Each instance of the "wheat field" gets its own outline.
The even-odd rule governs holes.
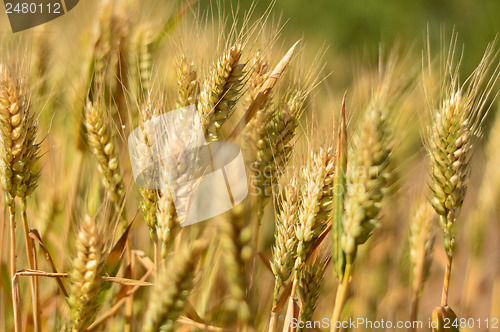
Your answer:
[[[3,210],[0,226],[0,331],[393,331],[489,331],[500,327],[499,213],[500,181],[498,166],[500,159],[499,46],[496,39],[484,46],[472,72],[464,72],[461,59],[468,51],[455,30],[423,31],[427,41],[421,49],[413,45],[381,45],[376,61],[361,61],[351,68],[328,69],[329,53],[308,43],[307,37],[290,42],[280,34],[285,24],[272,2],[263,14],[256,14],[254,5],[240,7],[230,2],[215,2],[206,7],[194,1],[172,3],[151,1],[125,0],[121,1],[82,1],[74,10],[56,20],[24,32],[0,34],[0,170]],[[160,184],[142,186],[135,170],[174,151],[185,151],[202,138],[213,153],[218,145],[231,143],[241,149],[246,175],[237,179],[249,193],[236,203],[224,172],[232,204],[228,210],[187,226],[184,221],[196,207],[193,196],[207,172],[196,153],[166,158],[144,173]],[[191,109],[195,119],[182,132],[160,121],[177,109]],[[216,189],[204,197],[210,206],[220,206]],[[139,134],[141,144],[131,148],[131,133]],[[8,22],[1,20],[0,31],[9,31]],[[438,36],[441,44],[430,43]]]

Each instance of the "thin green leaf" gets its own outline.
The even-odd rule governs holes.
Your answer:
[[[336,166],[333,188],[333,195],[334,193],[333,204],[332,231],[332,256],[334,263],[334,274],[341,280],[343,276],[345,267],[345,255],[342,249],[341,242],[343,227],[344,203],[346,191],[346,173],[348,153],[347,150],[347,129],[345,103],[346,95],[344,94],[342,105],[342,111],[340,119],[339,134],[337,143]]]

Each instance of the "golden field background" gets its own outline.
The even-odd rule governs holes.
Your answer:
[[[336,149],[342,100],[346,93],[347,139],[350,148],[373,101],[381,95],[389,120],[387,124],[392,148],[389,178],[377,228],[367,242],[359,247],[343,317],[362,317],[372,320],[408,321],[414,292],[410,232],[416,211],[432,197],[429,161],[424,144],[440,94],[439,85],[444,76],[439,65],[456,33],[459,37],[455,54],[464,56],[460,71],[460,84],[467,79],[500,29],[498,3],[489,0],[478,5],[463,1],[383,3],[379,1],[343,3],[339,1],[306,4],[301,1],[278,1],[268,8],[267,3],[231,3],[132,1],[82,1],[73,11],[50,23],[15,35],[10,33],[5,14],[0,12],[0,63],[18,66],[19,79],[26,87],[39,128],[40,153],[38,186],[28,200],[27,213],[30,228],[37,228],[58,272],[71,272],[78,251],[74,241],[86,214],[95,219],[109,251],[123,234],[122,219],[131,224],[129,241],[134,260],[133,274],[126,271],[125,253],[117,277],[145,281],[132,296],[133,323],[127,324],[125,299],[113,315],[105,316],[132,286],[113,282],[109,292],[101,292],[98,309],[90,321],[106,317],[94,330],[143,331],[155,296],[162,295],[162,289],[152,289],[164,271],[177,272],[174,260],[200,236],[207,247],[194,266],[193,284],[188,303],[174,320],[173,330],[269,330],[275,277],[266,263],[273,260],[276,220],[280,198],[295,170],[305,168],[309,153],[322,146]],[[175,109],[178,101],[178,59],[183,56],[193,62],[201,89],[224,52],[239,42],[242,46],[241,61],[245,71],[233,114],[222,127],[222,139],[226,138],[246,111],[252,86],[252,62],[258,52],[273,69],[300,38],[291,61],[273,92],[272,107],[278,107],[297,90],[304,94],[305,101],[299,112],[286,173],[266,203],[259,230],[246,242],[231,232],[253,229],[259,217],[255,196],[248,196],[244,218],[234,211],[179,231],[172,226],[172,241],[162,255],[162,243],[153,243],[141,209],[142,197],[132,175],[127,146],[127,135],[139,125],[145,108]],[[456,225],[456,247],[448,302],[459,318],[500,319],[500,302],[498,205],[500,197],[500,181],[497,168],[500,125],[497,83],[485,102],[488,113],[469,165],[470,177],[466,198]],[[112,136],[125,196],[119,208],[114,205],[90,146],[84,118],[86,101],[97,97]],[[41,331],[75,330],[72,310],[53,277],[40,277]],[[427,280],[421,291],[418,319],[426,323],[439,302],[446,263],[441,231],[433,212],[435,241]],[[1,227],[0,331],[14,331],[9,263],[9,214],[5,207]],[[325,267],[313,319],[331,318],[338,284],[330,263]],[[34,331],[29,276],[20,277],[22,320],[25,331]],[[224,244],[229,233],[240,250],[251,248],[251,256],[238,262],[224,263],[234,257]],[[19,213],[16,238],[18,270],[28,268]],[[244,132],[236,142],[242,147],[249,165],[255,157],[249,132]],[[323,259],[332,250],[329,233],[313,255]],[[37,249],[38,270],[52,272],[41,250]],[[248,284],[238,284],[226,264],[240,266],[235,273],[244,275]],[[497,58],[492,55],[490,77],[496,79]],[[286,304],[278,319],[278,330],[284,328]],[[250,312],[248,320],[243,317],[240,301],[246,303]],[[103,71],[103,86],[95,84],[95,72]],[[244,297],[234,295],[238,287],[245,289]],[[246,168],[251,184],[254,175],[250,166]],[[62,279],[69,290],[72,280]],[[228,225],[244,224],[235,230]],[[467,330],[486,331],[485,327]],[[332,224],[331,216],[323,222]]]

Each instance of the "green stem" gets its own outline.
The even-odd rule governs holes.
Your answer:
[[[348,290],[350,281],[352,264],[351,261],[352,261],[351,256],[346,256],[346,265],[345,270],[342,281],[338,289],[334,309],[332,319],[332,325],[330,331],[335,332],[341,331],[341,327],[337,328],[337,322],[341,320],[341,316],[345,302],[347,298]]]

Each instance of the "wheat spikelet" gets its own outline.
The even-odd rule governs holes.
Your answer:
[[[432,253],[434,241],[434,231],[433,227],[434,219],[432,215],[432,211],[428,203],[424,201],[417,210],[412,220],[410,227],[410,236],[409,240],[410,244],[410,256],[411,266],[413,267],[412,276],[412,281],[414,286],[420,290],[429,274],[429,272],[432,262]]]
[[[353,140],[353,150],[349,153],[351,157],[348,162],[346,183],[347,192],[342,242],[343,250],[352,261],[355,257],[358,245],[363,244],[367,240],[378,223],[378,215],[381,208],[381,202],[384,195],[386,183],[389,175],[387,169],[389,163],[391,151],[387,126],[386,112],[382,110],[382,106],[375,103],[370,106],[362,124]]]
[[[275,111],[269,107],[270,96],[266,95],[262,103],[251,119],[246,125],[243,134],[245,141],[249,143],[243,146],[246,153],[252,161],[257,160],[258,148],[258,142],[266,133],[266,128]],[[252,59],[251,68],[248,83],[249,87],[245,99],[246,109],[248,109],[255,100],[261,91],[268,77],[268,63],[262,59],[262,54],[258,51]]]
[[[237,310],[238,316],[244,323],[248,323],[250,318],[250,310],[246,300],[246,293],[248,281],[247,272],[247,266],[253,255],[253,250],[251,245],[252,235],[252,228],[249,220],[250,212],[248,202],[244,201],[235,207],[229,212],[228,216],[221,221],[221,242],[224,253],[224,265],[226,272],[226,276],[232,297],[229,307]]]
[[[219,129],[232,114],[233,108],[239,93],[239,90],[242,83],[243,71],[245,65],[240,63],[240,59],[242,52],[242,48],[240,44],[236,44],[221,57],[217,62],[214,68],[210,71],[208,79],[206,80],[200,93],[200,98],[198,108],[202,124],[207,136],[213,141],[219,140]]]
[[[135,30],[135,34],[132,41],[132,53],[136,58],[129,60],[131,63],[136,64],[132,71],[132,80],[135,84],[136,93],[140,101],[147,97],[150,90],[151,92],[152,66],[152,52],[153,34],[150,28],[145,26],[141,26]]]
[[[459,66],[453,67],[454,44],[457,36],[453,37],[449,52],[449,58],[445,68],[450,74],[444,82],[445,91],[439,102],[436,110],[432,112],[432,123],[428,128],[426,145],[430,162],[431,188],[433,192],[431,203],[439,217],[439,222],[444,234],[444,245],[448,257],[453,257],[454,244],[453,225],[459,215],[466,192],[469,173],[469,165],[474,141],[481,133],[483,121],[488,111],[485,104],[498,78],[498,65],[488,77],[488,73],[494,59],[493,52],[493,44],[489,45],[477,68],[462,87],[458,83],[458,72]]]
[[[140,205],[143,215],[144,220],[149,229],[150,237],[155,243],[157,240],[156,228],[157,224],[157,212],[158,192],[154,189],[149,189],[141,188],[139,189],[142,199]]]
[[[177,108],[185,107],[193,104],[196,105],[198,101],[199,85],[197,79],[197,74],[193,62],[189,62],[185,56],[182,56],[179,60],[177,73],[178,95],[178,99],[176,105]]]
[[[259,218],[262,217],[263,210],[272,192],[272,185],[276,184],[283,171],[290,157],[293,146],[291,142],[294,136],[296,128],[298,124],[298,120],[304,109],[305,103],[305,92],[299,90],[292,94],[285,103],[280,107],[263,127],[262,130],[256,133],[257,143],[256,141],[257,158],[251,167],[257,170],[257,185],[260,189],[258,193],[258,209]]]
[[[457,92],[444,102],[441,111],[437,115],[436,122],[432,130],[430,145],[431,171],[433,198],[431,202],[435,210],[440,216],[440,224],[445,234],[445,246],[448,256],[451,256],[454,248],[454,240],[451,233],[451,228],[460,211],[467,187],[467,182],[471,136],[471,132],[468,127],[469,119],[464,107],[461,103],[461,93]]]
[[[162,258],[166,258],[168,248],[170,247],[172,243],[180,229],[180,226],[172,196],[168,188],[160,191],[160,196],[157,203],[156,226],[157,236],[158,240],[162,243],[162,249],[161,254]]]
[[[417,318],[418,312],[419,298],[429,273],[432,262],[432,253],[435,237],[433,212],[431,206],[424,200],[420,205],[411,221],[409,242],[410,246],[410,259],[412,270],[411,280],[413,285],[413,297],[410,320],[415,321]]]
[[[334,163],[335,157],[333,149],[331,148],[320,147],[317,151],[311,151],[304,177],[305,184],[301,193],[302,196],[298,220],[299,224],[296,230],[296,236],[298,240],[297,253],[297,257],[294,266],[296,282],[300,282],[300,278],[302,266],[314,243],[317,238],[326,227],[328,220],[328,215],[332,207],[333,194],[332,185],[334,177],[334,171],[335,167]]]
[[[184,309],[189,295],[192,288],[197,264],[206,247],[205,243],[197,242],[191,247],[184,246],[180,252],[176,254],[162,270],[156,283],[155,290],[150,301],[150,304],[147,310],[143,331],[147,332],[166,331],[173,331],[175,322],[180,316]]]
[[[478,258],[483,250],[485,233],[488,222],[500,195],[500,175],[497,171],[500,160],[500,152],[498,148],[498,142],[500,142],[500,117],[497,109],[497,115],[490,131],[490,135],[486,149],[486,154],[488,158],[484,167],[483,176],[478,192],[482,193],[479,199],[476,200],[476,206],[468,215],[466,228],[471,230],[465,234],[474,255]]]
[[[466,194],[470,169],[470,160],[474,143],[477,138],[481,133],[483,121],[489,109],[485,105],[494,86],[499,76],[499,68],[497,64],[490,77],[489,72],[494,59],[493,50],[494,44],[489,44],[478,66],[463,85],[458,85],[458,72],[459,66],[454,66],[453,59],[456,36],[454,34],[446,65],[446,69],[449,74],[443,81],[444,90],[440,99],[436,110],[432,112],[432,123],[428,128],[426,146],[430,162],[431,187],[433,194],[431,203],[439,217],[439,224],[443,232],[443,242],[447,257],[447,263],[443,285],[441,307],[447,306],[452,262],[455,248],[454,227],[455,222],[459,215]]]
[[[263,56],[261,51],[258,51],[252,58],[250,65],[250,69],[248,83],[248,89],[247,93],[245,97],[245,108],[249,108],[252,103],[257,97],[257,95],[261,92],[264,85],[266,81],[269,76],[269,65],[268,61],[264,60]],[[254,117],[247,125],[248,129],[246,130],[252,131],[254,126],[253,122],[259,122],[254,120],[254,119],[258,118],[259,111],[262,111],[268,104],[269,100],[269,96],[262,103],[259,109]]]
[[[159,194],[159,190],[155,189],[140,188],[139,190],[142,198],[140,205],[143,213],[143,217],[146,224],[149,228],[150,237],[155,243],[157,240],[157,217],[158,207],[157,209]],[[152,160],[154,156],[151,156],[149,143],[148,132],[145,128],[145,124],[154,117],[160,115],[163,111],[158,102],[153,102],[150,95],[146,103],[145,101],[139,109],[139,122],[141,133],[144,137],[144,142],[140,140],[140,143],[146,143],[141,148],[141,152],[145,159],[149,159]],[[141,162],[141,160],[137,160],[136,162]]]
[[[303,181],[298,219],[298,224],[295,231],[297,239],[297,256],[294,263],[294,276],[287,318],[291,313],[290,309],[293,308],[293,299],[302,280],[303,274],[303,268],[307,258],[316,240],[326,227],[328,223],[329,216],[333,203],[333,184],[335,172],[335,155],[332,148],[320,146],[317,150],[311,150],[303,176]]]
[[[11,205],[13,199],[17,196],[22,198],[30,195],[36,186],[37,181],[39,174],[35,169],[35,165],[39,158],[39,145],[35,142],[37,129],[37,124],[33,116],[30,112],[30,103],[28,98],[24,95],[23,88],[20,82],[14,79],[10,70],[4,65],[0,64],[0,114],[2,159],[0,159],[2,176],[2,185],[6,194],[6,203]]]
[[[329,260],[329,259],[322,262],[318,262],[319,258],[314,263],[305,267],[297,290],[297,294],[302,304],[298,321],[303,323],[299,326],[298,331],[302,331],[307,322],[311,321],[314,312],[316,308],[316,304],[319,297],[322,284],[324,280],[324,273]]]
[[[271,267],[275,278],[275,282],[273,300],[274,307],[278,302],[283,285],[290,277],[296,259],[298,239],[295,235],[295,229],[297,225],[298,207],[298,196],[299,192],[298,183],[298,178],[294,177],[287,186],[281,200],[279,210],[276,216],[275,244],[272,251],[273,259],[271,263]]]
[[[68,302],[71,310],[71,331],[85,331],[92,321],[99,307],[99,294],[103,285],[101,277],[103,273],[103,268],[105,260],[105,242],[101,233],[98,229],[95,220],[88,216],[83,219],[75,244],[76,255],[72,263],[72,269],[69,275],[71,284]]]
[[[88,142],[92,152],[99,164],[99,170],[103,177],[103,183],[109,198],[114,204],[116,211],[121,211],[121,207],[124,197],[124,191],[123,182],[119,167],[118,158],[115,145],[111,131],[110,125],[107,117],[103,111],[103,106],[94,106],[94,104],[88,101],[85,108],[85,123],[87,131]]]

